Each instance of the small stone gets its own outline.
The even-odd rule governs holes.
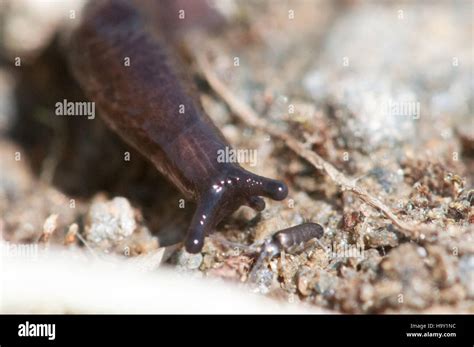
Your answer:
[[[107,249],[118,244],[126,238],[132,235],[137,226],[136,224],[134,212],[128,200],[122,197],[117,197],[108,201],[98,201],[93,203],[89,210],[86,220],[85,234],[88,241],[97,246],[103,247]]]
[[[183,248],[178,254],[177,261],[177,265],[183,269],[186,270],[194,270],[198,269],[203,261],[203,256],[201,253],[193,254],[186,252]]]
[[[77,234],[79,229],[78,224],[74,223],[69,226],[68,231],[65,237],[64,242],[65,245],[71,245],[75,243],[77,239]]]
[[[417,250],[418,254],[422,257],[426,257],[427,256],[427,252],[425,248],[421,247],[418,247]]]
[[[258,269],[255,275],[255,279],[254,283],[252,287],[254,291],[263,294],[267,294],[270,290],[271,287],[273,283],[273,278],[274,272],[269,269],[265,267],[265,268]]]
[[[322,270],[317,273],[317,277],[318,279],[316,284],[315,287],[316,292],[323,295],[324,296],[332,296],[334,293],[338,282],[338,278],[328,272]]]
[[[372,230],[365,234],[368,244],[372,248],[376,248],[386,246],[394,247],[398,245],[399,242],[396,234],[384,228],[385,229]]]
[[[58,215],[56,214],[51,214],[46,220],[43,225],[43,231],[41,236],[40,237],[40,242],[45,242],[45,243],[49,241],[49,239],[56,229],[57,227]]]

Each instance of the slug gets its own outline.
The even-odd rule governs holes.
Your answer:
[[[278,255],[283,251],[291,253],[297,250],[309,241],[315,239],[320,239],[324,234],[324,228],[320,225],[316,223],[305,223],[277,231],[271,238],[267,239],[263,245],[259,250],[260,254],[255,263],[249,275],[249,280],[252,284],[257,282],[257,273],[262,267],[265,259],[270,259]]]
[[[205,236],[211,233],[220,221],[243,205],[247,205],[258,211],[265,209],[264,196],[278,201],[285,199],[289,190],[283,182],[259,176],[245,170],[237,163],[221,162],[217,161],[219,151],[230,147],[221,133],[204,112],[198,99],[193,96],[192,84],[186,74],[182,73],[184,67],[171,54],[166,42],[134,4],[123,0],[92,2],[85,11],[81,22],[71,35],[70,60],[71,68],[85,94],[95,103],[105,121],[125,142],[134,147],[153,163],[155,167],[177,187],[186,198],[195,201],[197,206],[187,232],[184,244],[187,252],[197,253],[202,250]]]
[[[322,226],[316,223],[304,223],[289,228],[283,229],[277,232],[265,243],[264,252],[271,256],[279,254],[282,250],[289,251],[295,246],[299,246],[314,238],[319,239],[323,236],[324,230]]]

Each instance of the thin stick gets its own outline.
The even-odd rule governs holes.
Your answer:
[[[76,236],[86,247],[89,251],[95,258],[100,259],[100,258],[94,250],[88,243],[82,235],[78,232],[77,231]]]
[[[328,162],[313,151],[307,149],[305,145],[284,131],[261,118],[257,114],[250,106],[238,98],[217,76],[213,71],[208,60],[202,53],[198,53],[196,60],[199,67],[210,86],[227,104],[233,113],[242,121],[248,125],[268,133],[274,137],[281,140],[295,153],[306,160],[315,168],[323,172],[336,184],[344,191],[348,191],[353,193],[370,206],[379,211],[395,225],[404,235],[413,240],[425,240],[428,235],[432,236],[435,229],[421,224],[412,225],[401,220],[391,211],[391,209],[380,200],[372,195],[362,187],[357,186],[355,179],[347,177]]]

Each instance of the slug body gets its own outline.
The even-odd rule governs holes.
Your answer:
[[[83,89],[91,100],[95,102],[107,124],[127,142],[138,150],[189,199],[197,201],[197,207],[186,236],[185,245],[187,251],[193,253],[200,252],[203,246],[204,238],[224,218],[242,205],[248,205],[260,211],[266,208],[262,196],[278,200],[285,199],[288,191],[285,183],[256,175],[245,170],[236,163],[218,162],[218,152],[229,146],[220,132],[203,111],[198,100],[192,96],[192,88],[178,67],[172,64],[169,51],[160,36],[150,29],[150,25],[132,3],[124,0],[115,0],[91,4],[71,39],[71,68]]]

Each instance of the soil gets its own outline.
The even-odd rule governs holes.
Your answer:
[[[255,149],[258,154],[257,166],[242,165],[257,174],[284,180],[291,190],[284,202],[266,201],[268,207],[260,214],[244,206],[218,226],[216,234],[207,239],[202,254],[189,255],[178,246],[162,265],[190,274],[248,283],[248,288],[270,297],[346,313],[441,312],[474,312],[474,129],[472,82],[473,70],[472,1],[422,3],[355,1],[300,1],[261,1],[217,2],[228,23],[219,33],[195,33],[199,45],[190,45],[191,56],[202,51],[213,58],[213,70],[235,94],[265,118],[290,133],[382,201],[403,221],[433,225],[438,232],[435,239],[410,239],[380,213],[350,193],[342,191],[330,179],[288,149],[282,142],[240,123],[192,64],[204,108],[234,148]],[[4,240],[13,243],[44,243],[90,249],[93,253],[113,253],[128,257],[142,256],[181,241],[195,208],[137,152],[125,144],[99,119],[60,117],[53,115],[56,101],[85,99],[67,67],[57,16],[51,15],[37,41],[20,46],[14,37],[30,37],[27,32],[7,30],[11,25],[40,16],[35,11],[18,11],[18,7],[32,6],[30,1],[0,7],[0,43],[2,54],[0,61],[0,228]],[[320,223],[326,231],[320,241],[298,251],[267,258],[255,269],[258,254],[253,247],[281,229],[306,222]],[[12,64],[17,56],[22,57],[22,66]],[[254,268],[256,276],[252,281],[249,274]]]

